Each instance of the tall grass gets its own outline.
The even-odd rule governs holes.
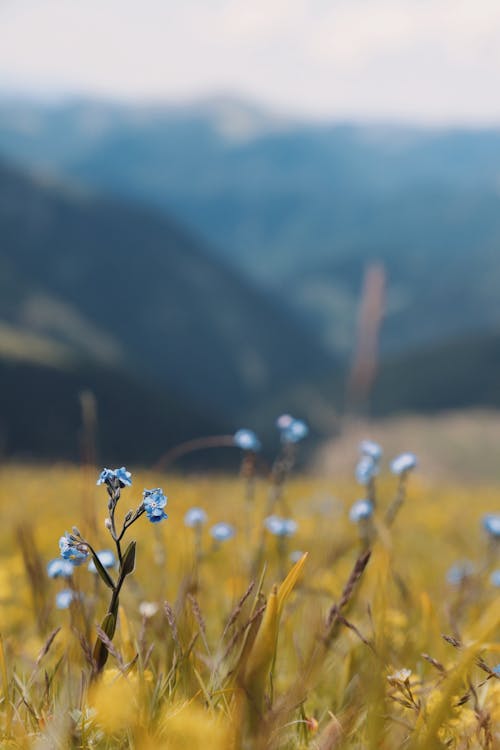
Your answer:
[[[479,525],[483,514],[498,508],[496,487],[478,491],[452,486],[426,486],[411,476],[405,501],[390,525],[385,518],[397,492],[397,480],[383,476],[377,487],[377,509],[369,547],[349,520],[349,508],[360,492],[353,483],[297,477],[273,492],[273,511],[283,508],[299,523],[296,535],[276,538],[262,526],[271,502],[268,483],[253,477],[250,496],[245,478],[160,476],[136,473],[129,497],[139,498],[142,488],[162,484],[169,497],[169,519],[163,525],[137,524],[133,531],[137,542],[136,570],[122,590],[116,634],[111,641],[101,632],[101,641],[110,654],[102,675],[92,681],[92,648],[110,596],[103,582],[84,567],[76,569],[71,585],[77,594],[67,611],[55,608],[55,594],[67,584],[46,577],[46,563],[57,554],[57,538],[76,522],[97,548],[109,546],[104,521],[107,503],[92,474],[69,467],[4,467],[1,474],[0,619],[0,735],[2,748],[133,748],[157,750],[236,749],[430,748],[500,748],[500,680],[495,667],[500,661],[500,591],[490,582],[490,573],[499,566],[498,547],[487,542]],[[198,532],[183,525],[184,513],[192,506],[204,508],[209,522]],[[223,520],[235,526],[235,537],[216,544],[209,535],[210,524]],[[453,562],[468,558],[475,567],[457,583],[448,583],[446,575]],[[123,513],[135,503],[122,497]]]

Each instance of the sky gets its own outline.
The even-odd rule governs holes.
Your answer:
[[[188,100],[215,95],[231,95],[254,101],[281,112],[312,118],[409,121],[436,124],[500,124],[500,0],[0,0],[0,91],[36,94],[72,94],[131,100]]]

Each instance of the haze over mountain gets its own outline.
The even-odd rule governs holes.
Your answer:
[[[9,398],[2,409],[2,430],[8,451],[33,450],[50,453],[52,445],[61,445],[61,436],[78,427],[78,392],[87,387],[95,391],[99,402],[102,395],[106,425],[105,449],[117,459],[118,447],[126,445],[132,458],[145,458],[161,454],[170,444],[213,431],[232,431],[244,423],[257,428],[272,423],[273,415],[265,410],[266,398],[278,406],[281,393],[312,381],[332,367],[332,361],[291,316],[217,260],[208,256],[199,241],[171,220],[152,211],[75,188],[70,190],[28,178],[4,164],[0,165],[0,385]],[[16,436],[22,431],[16,413],[23,414],[21,424],[32,423],[30,441],[22,447]],[[300,399],[281,405],[301,409]]]
[[[383,352],[398,352],[463,334],[486,330],[500,324],[500,132],[495,130],[438,130],[391,126],[312,124],[277,117],[238,101],[216,100],[183,107],[164,106],[134,108],[113,104],[75,100],[54,105],[5,100],[0,109],[0,150],[24,163],[173,212],[210,242],[210,250],[277,294],[335,354],[350,354],[363,271],[371,261],[382,260],[388,276],[387,314],[382,333]]]

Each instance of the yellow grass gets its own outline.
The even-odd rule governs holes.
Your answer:
[[[65,466],[46,468],[12,466],[1,469],[0,590],[0,748],[125,748],[183,750],[245,748],[319,749],[338,748],[500,748],[500,679],[487,671],[500,662],[500,591],[489,582],[489,573],[500,564],[499,550],[489,546],[480,525],[483,514],[500,510],[499,488],[425,484],[418,476],[410,477],[408,496],[392,529],[383,527],[383,514],[396,492],[396,479],[384,476],[378,489],[378,530],[371,557],[340,612],[333,612],[361,552],[357,529],[348,519],[349,506],[362,495],[354,482],[297,477],[285,487],[284,504],[275,511],[292,516],[299,524],[297,534],[282,545],[262,528],[269,486],[258,480],[254,505],[248,507],[243,479],[223,477],[188,478],[133,472],[133,487],[123,490],[118,509],[123,513],[139,504],[143,488],[162,486],[169,499],[167,521],[153,526],[143,516],[127,536],[138,540],[135,573],[125,581],[114,646],[101,679],[92,681],[81,643],[94,644],[95,626],[106,614],[110,591],[83,566],[73,576],[85,599],[65,611],[55,609],[54,596],[66,583],[46,578],[46,563],[58,555],[58,537],[75,524],[97,549],[112,547],[105,525],[106,491],[95,486],[96,472]],[[205,508],[210,524],[225,520],[237,526],[237,536],[214,549],[207,528],[203,529],[201,561],[196,565],[193,529],[185,528],[182,517],[192,505]],[[447,584],[446,572],[454,562],[467,558],[474,562],[477,572],[460,587]],[[146,620],[138,610],[143,601],[158,604],[158,611]],[[227,623],[252,579],[255,585],[229,627]],[[309,553],[294,567],[288,556],[296,550]],[[41,653],[51,632],[60,627],[47,653]],[[255,561],[262,541],[264,553],[256,570]],[[163,602],[170,604],[170,624]],[[334,625],[325,624],[330,611]]]

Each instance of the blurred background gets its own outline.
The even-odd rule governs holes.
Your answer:
[[[494,0],[199,0],[85,0],[0,0],[0,455],[3,459],[96,460],[104,464],[152,463],[176,443],[203,435],[232,433],[239,427],[255,428],[270,450],[276,445],[274,419],[287,410],[311,425],[309,462],[325,471],[338,472],[353,457],[351,445],[362,433],[380,439],[395,452],[406,447],[418,451],[428,471],[487,478],[498,475],[500,420],[500,5]]]

